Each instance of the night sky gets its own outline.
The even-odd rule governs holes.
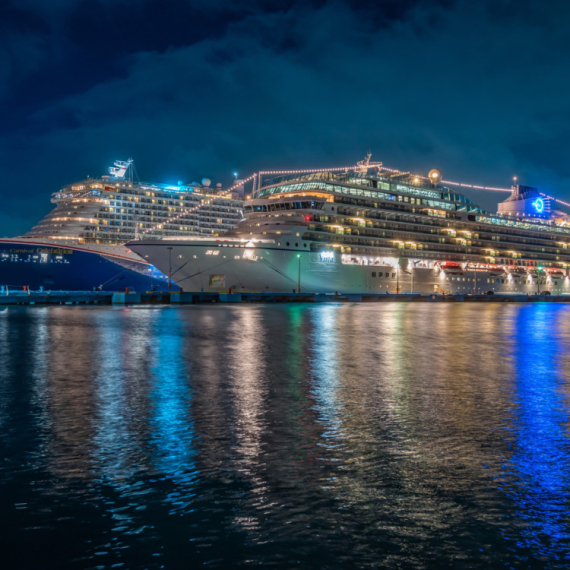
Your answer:
[[[509,186],[512,176],[561,198],[570,198],[570,61],[570,2],[518,0],[426,0],[353,1],[157,0],[1,0],[0,5],[0,163],[1,185],[0,235],[12,236],[24,233],[53,207],[49,195],[74,179],[103,174],[113,160],[134,157],[140,178],[160,182],[192,181],[207,176],[228,186],[236,169],[243,177],[258,169],[345,166],[360,160],[368,150],[387,166],[422,173],[437,166],[448,179],[497,186]],[[495,210],[500,194],[470,194],[485,207]]]

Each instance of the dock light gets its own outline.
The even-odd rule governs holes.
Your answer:
[[[297,254],[297,258],[301,258],[301,254]]]

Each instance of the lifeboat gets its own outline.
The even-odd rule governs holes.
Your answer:
[[[479,272],[482,272],[492,277],[500,276],[504,274],[506,270],[503,266],[494,264],[476,264],[478,265],[468,267],[470,271],[474,269]]]
[[[546,268],[546,272],[554,279],[560,279],[564,278],[564,274],[563,270],[556,268]]]
[[[460,263],[456,262],[448,261],[442,261],[437,263],[441,270],[451,274],[463,274],[463,269]]]
[[[499,265],[493,264],[488,264],[487,267],[488,272],[489,270],[489,275],[494,277],[504,275],[505,271],[504,267]]]

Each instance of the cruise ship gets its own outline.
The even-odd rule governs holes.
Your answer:
[[[55,208],[22,237],[0,239],[0,289],[5,290],[27,288],[34,290],[100,290],[115,291],[128,289],[137,291],[166,290],[171,286],[166,276],[125,245],[128,241],[141,237],[151,240],[192,235],[213,237],[234,227],[243,215],[243,186],[239,181],[227,191],[222,191],[221,184],[211,187],[210,179],[203,179],[201,183],[171,185],[154,183],[135,182],[133,160],[115,162],[108,175],[83,180],[66,186],[51,195]]]
[[[516,184],[510,188],[510,196],[498,205],[498,211],[490,214],[441,178],[441,173],[434,168],[427,177],[388,169],[380,163],[372,163],[369,155],[354,168],[282,173],[265,178],[260,173],[251,200],[246,201],[244,217],[235,228],[218,237],[166,237],[159,241],[142,239],[128,244],[129,248],[171,277],[184,291],[338,293],[431,293],[442,294],[541,293],[570,294],[570,226],[568,215],[555,208],[555,199],[536,189]]]

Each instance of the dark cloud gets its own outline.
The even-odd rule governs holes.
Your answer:
[[[561,197],[568,197],[570,173],[565,158],[570,149],[566,134],[570,101],[569,47],[565,24],[569,10],[562,2],[558,9],[532,1],[412,1],[256,2],[252,0],[57,1],[21,0],[2,9],[0,51],[0,167],[4,203],[1,234],[21,234],[49,209],[48,195],[62,185],[87,174],[100,174],[113,159],[134,156],[142,178],[154,180],[191,180],[206,176],[228,183],[233,171],[353,164],[369,149],[389,166],[423,172],[437,165],[451,179],[506,186],[514,174]],[[494,208],[496,195],[475,196],[488,208]]]

